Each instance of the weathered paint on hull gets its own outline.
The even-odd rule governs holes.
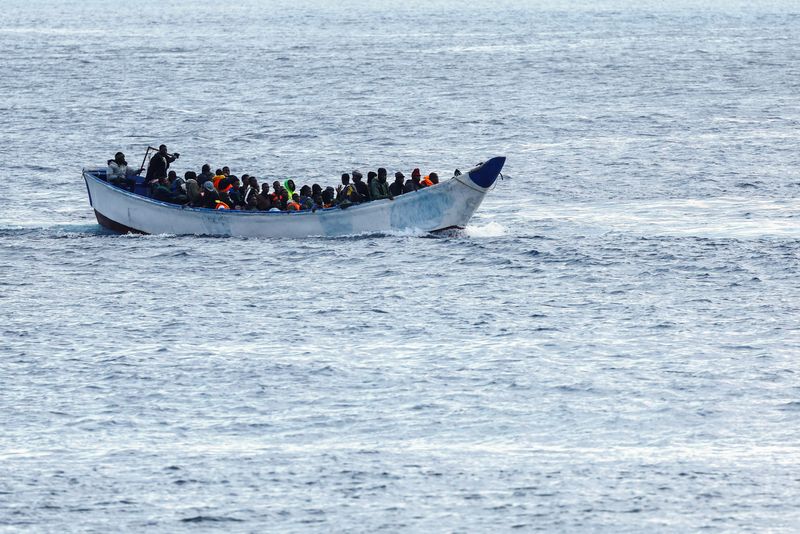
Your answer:
[[[450,228],[463,228],[478,208],[489,188],[478,185],[487,183],[485,173],[478,182],[468,173],[431,187],[390,200],[375,201],[342,209],[295,212],[270,212],[213,210],[180,206],[157,201],[114,187],[96,176],[93,171],[83,171],[91,203],[100,224],[115,231],[158,234],[296,238],[314,236],[340,236],[409,230],[434,231]],[[497,174],[502,166],[502,160],[497,168]],[[495,175],[489,186],[494,183]]]

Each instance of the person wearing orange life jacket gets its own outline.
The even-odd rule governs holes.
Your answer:
[[[423,188],[432,186],[434,184],[431,180],[429,175],[425,175],[422,179],[420,183],[421,187]]]
[[[286,208],[287,211],[301,211],[300,196],[295,193],[291,200],[287,201]]]
[[[215,189],[218,188],[220,181],[224,179],[226,177],[221,169],[217,169],[215,174],[213,178],[212,179],[213,186]]]

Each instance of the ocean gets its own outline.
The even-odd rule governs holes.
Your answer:
[[[0,532],[222,531],[241,532],[697,532],[796,532],[800,527],[800,54],[800,4],[788,1],[527,1],[203,0],[194,1],[4,0],[0,28],[0,153],[5,184],[0,233]],[[148,144],[180,152],[175,171],[228,165],[234,174],[334,185],[343,171],[376,169],[437,171],[443,179],[497,154],[508,157],[503,176],[464,231],[432,236],[416,232],[298,240],[114,235],[96,224],[80,169],[101,166],[119,149],[138,165]]]

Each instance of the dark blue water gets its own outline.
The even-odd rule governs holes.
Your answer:
[[[796,531],[800,522],[800,291],[796,280],[800,266],[800,7],[794,2],[637,3],[415,2],[141,2],[9,1],[0,22],[0,150],[5,186],[0,232],[0,531],[267,531],[603,531]],[[101,165],[119,149],[136,163],[147,145],[163,143],[181,153],[176,170],[196,170],[204,162],[264,178],[329,183],[351,168],[451,172],[498,154],[509,157],[504,176],[464,232],[435,237],[413,234],[302,241],[115,236],[97,227],[81,178],[81,167]]]

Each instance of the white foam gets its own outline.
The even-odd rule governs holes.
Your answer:
[[[622,231],[635,233],[718,238],[756,238],[768,236],[800,237],[800,203],[796,200],[756,200],[744,198],[718,198],[714,199],[679,199],[617,203],[579,204],[563,204],[537,207],[535,212],[521,215],[526,218],[561,220],[585,227],[587,232]]]
[[[506,227],[501,224],[492,221],[484,225],[467,225],[465,232],[469,237],[476,238],[499,237],[506,235],[508,233]]]

